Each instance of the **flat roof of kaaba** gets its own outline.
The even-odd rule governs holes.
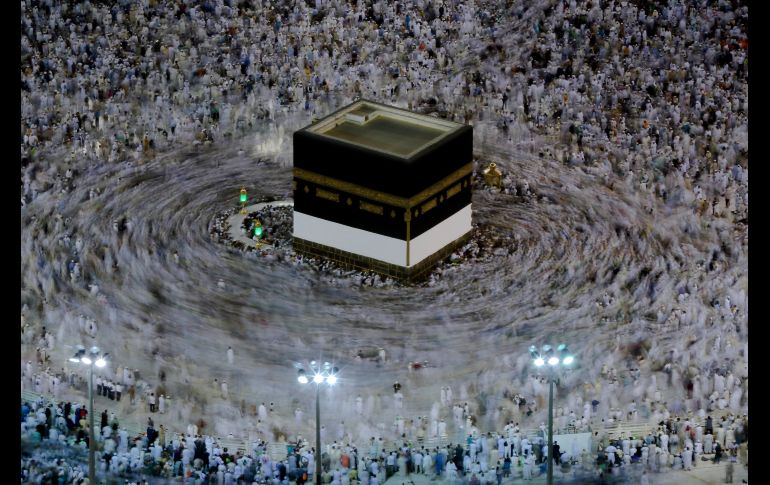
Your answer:
[[[309,132],[340,141],[386,153],[400,158],[407,159],[428,146],[439,141],[449,134],[454,132],[464,125],[365,100],[360,100],[349,105],[306,128]]]

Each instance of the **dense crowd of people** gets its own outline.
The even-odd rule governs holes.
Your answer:
[[[626,363],[607,362],[598,378],[561,398],[556,411],[557,430],[597,430],[602,420],[663,423],[659,434],[612,443],[602,439],[602,464],[644,462],[654,471],[657,466],[686,468],[718,441],[724,454],[748,439],[745,418],[726,419],[701,432],[686,416],[696,416],[699,423],[718,410],[745,416],[748,402],[747,300],[745,291],[725,291],[747,275],[747,267],[735,266],[748,233],[747,6],[737,1],[548,1],[530,5],[480,1],[346,2],[335,0],[285,2],[212,0],[200,2],[23,0],[21,23],[21,206],[49,204],[48,217],[23,217],[32,237],[22,239],[22,343],[37,360],[22,363],[22,386],[59,399],[65,387],[86,388],[82,373],[52,364],[62,335],[43,326],[57,291],[67,284],[103,299],[97,283],[82,269],[98,265],[113,273],[126,247],[111,239],[95,248],[60,210],[60,203],[85,173],[116,165],[137,166],[165,152],[189,145],[220,145],[254,131],[260,123],[302,119],[305,124],[360,96],[473,124],[478,138],[538,135],[553,142],[553,148],[531,148],[602,179],[610,190],[622,183],[638,192],[647,212],[690,210],[693,222],[681,230],[697,233],[706,225],[717,232],[719,243],[676,291],[675,306],[659,310],[649,319],[669,328],[699,328],[710,333],[708,339],[686,336],[695,345],[669,351],[663,343],[630,350]],[[219,450],[212,438],[128,439],[110,416],[102,440],[105,468],[119,474],[126,471],[230,480],[275,476],[300,481],[312,464],[311,446],[301,444],[283,465],[265,458],[258,445],[247,457]],[[445,453],[425,452],[416,444],[391,455],[382,448],[343,446],[327,451],[329,482],[364,481],[375,484],[391,471],[431,470],[492,480],[508,468],[534,471],[543,454],[539,440],[528,454],[516,448],[497,465],[495,437],[488,449],[479,432],[476,454],[487,452],[489,460],[476,470],[470,447]],[[21,431],[31,439],[83,447],[82,406],[28,404]],[[424,419],[396,419],[386,437],[414,436],[414,442],[473,429],[480,408],[443,396],[441,404]],[[535,373],[504,391],[490,431],[512,421],[534,428],[542,419],[548,383]],[[169,405],[164,391],[119,367],[96,383],[102,397],[128,406],[138,401],[162,413]],[[539,197],[525,178],[506,174],[504,191],[529,200]],[[90,189],[89,200],[98,200],[122,181],[107,180]],[[81,335],[95,336],[97,321],[84,315],[76,317]],[[115,234],[132,232],[131,215],[115,219]],[[706,340],[710,357],[706,365],[700,365],[693,353]],[[596,463],[596,449],[589,458],[566,456],[564,462]],[[599,310],[613,304],[617,296],[608,292],[596,305]],[[38,464],[27,468],[28,477],[51,470]],[[217,382],[217,394],[228,400],[227,382]],[[668,263],[651,263],[651,272],[669,270]],[[263,443],[277,440],[263,424]],[[68,479],[79,477],[77,469],[66,469]]]
[[[135,435],[120,426],[116,414],[104,410],[98,418],[97,451],[99,476],[130,479],[149,477],[186,477],[193,483],[305,483],[314,473],[315,450],[301,435],[283,444],[285,452],[276,457],[269,453],[267,443],[261,440],[252,443],[248,453],[242,449],[229,451],[213,438],[199,433],[196,425],[190,425],[186,434],[169,431],[161,424],[156,431],[152,417],[148,418],[146,432]],[[522,432],[517,423],[510,422],[498,433],[480,434],[475,427],[464,443],[429,446],[421,434],[388,443],[373,437],[363,445],[335,441],[324,446],[321,458],[324,483],[339,484],[384,482],[396,474],[405,479],[413,473],[472,484],[501,482],[519,478],[526,480],[545,472],[548,453],[544,424],[537,432]],[[715,423],[710,416],[702,424],[690,419],[668,418],[644,436],[621,436],[605,441],[601,438],[589,449],[564,449],[555,441],[553,449],[554,465],[566,476],[586,478],[608,474],[627,477],[670,470],[690,470],[706,455],[716,463],[727,459],[729,475],[738,459],[747,467],[748,419],[728,415]],[[83,404],[39,399],[21,402],[21,442],[27,446],[22,458],[22,479],[27,483],[82,483],[89,440],[88,410]]]
[[[258,117],[274,119],[277,110],[316,110],[317,105],[329,102],[328,92],[340,92],[348,99],[361,96],[418,106],[429,103],[450,116],[465,109],[464,121],[472,122],[479,116],[494,116],[503,130],[516,121],[549,130],[567,143],[564,161],[616,172],[645,192],[676,204],[690,201],[698,212],[744,220],[747,212],[747,6],[725,1],[707,6],[701,2],[548,2],[540,8],[507,10],[504,2],[494,5],[454,2],[362,3],[320,2],[314,7],[307,2],[288,3],[211,1],[196,5],[149,1],[108,4],[25,0],[22,18],[22,183],[25,204],[48,187],[66,191],[86,159],[92,163],[135,161],[177,143],[193,143],[205,130],[207,139],[230,136]],[[72,152],[61,167],[39,158],[46,147],[67,144]],[[519,58],[509,59],[499,41],[509,35],[526,46]],[[462,69],[466,51],[483,47],[479,65]],[[531,23],[530,28],[514,33],[502,31],[505,24]],[[485,60],[503,60],[500,70]]]

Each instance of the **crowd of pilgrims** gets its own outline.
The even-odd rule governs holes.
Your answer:
[[[23,205],[45,190],[66,191],[86,164],[135,162],[169,148],[199,141],[219,141],[249,128],[259,119],[275,119],[277,112],[302,111],[321,114],[331,109],[329,93],[340,93],[347,101],[359,96],[417,107],[429,103],[447,115],[472,124],[490,116],[503,131],[518,122],[557,136],[567,145],[561,156],[567,163],[592,166],[605,176],[613,172],[644,192],[675,204],[688,204],[700,213],[744,220],[747,212],[747,8],[736,1],[702,2],[551,1],[527,8],[502,2],[414,1],[365,3],[331,0],[280,2],[210,0],[203,2],[64,2],[23,0],[21,21],[22,149]],[[49,160],[45,148],[64,144],[70,148],[65,160]],[[515,58],[503,41],[522,50]]]
[[[634,361],[625,372],[604,368],[601,378],[565,399],[560,418],[576,429],[585,429],[592,413],[609,420],[636,418],[659,422],[695,411],[701,420],[714,409],[743,414],[747,407],[745,327],[747,308],[745,298],[725,296],[714,284],[742,276],[732,268],[731,240],[745,244],[748,205],[747,78],[747,6],[735,1],[546,1],[530,5],[479,1],[342,2],[335,0],[280,2],[211,0],[202,2],[22,0],[21,25],[21,206],[32,204],[44,193],[55,199],[70,190],[84,171],[107,164],[138,164],[166,151],[196,143],[223,144],[265,122],[305,113],[308,121],[358,97],[437,113],[474,126],[479,137],[510,134],[516,126],[556,141],[559,160],[602,177],[612,188],[615,176],[648,200],[647,210],[654,214],[656,198],[669,208],[685,207],[702,219],[726,221],[725,242],[678,291],[678,306],[656,316],[659,321],[676,326],[706,319],[719,336],[709,343],[709,354],[728,356],[724,364],[698,367],[687,350],[675,350],[663,358],[662,379],[640,373]],[[41,311],[57,290],[54,276],[99,296],[98,286],[80,274],[84,238],[68,228],[69,220],[51,203],[50,217],[30,220],[34,236],[22,241],[23,265],[38,285],[28,292],[37,299],[22,311],[22,343],[35,347],[38,372],[26,367],[23,376],[37,392],[53,394],[83,378],[49,364],[59,335],[44,328]],[[540,410],[547,387],[542,376],[534,376],[504,398],[521,423]],[[137,387],[130,377],[109,382],[102,387],[115,399]],[[82,334],[96,335],[96,321],[80,317]],[[115,462],[129,467],[149,442]],[[119,248],[104,246],[104,265],[111,268]],[[741,419],[724,427],[724,434],[739,440]],[[143,383],[141,399],[161,398],[148,383]],[[103,188],[93,187],[90,198],[103,197]],[[168,440],[174,454],[184,440]],[[65,434],[78,439],[65,417]],[[131,218],[115,223],[130,232]],[[614,296],[608,293],[598,306],[610,305]],[[192,439],[187,454],[200,449]],[[647,355],[664,352],[653,345]]]
[[[287,456],[272,460],[265,441],[260,439],[251,444],[249,452],[229,450],[214,438],[200,433],[196,425],[189,425],[186,434],[169,431],[161,424],[156,430],[152,417],[148,418],[146,432],[134,434],[121,427],[116,414],[104,410],[95,420],[97,424],[97,465],[100,476],[129,479],[152,477],[185,477],[192,483],[241,483],[304,484],[314,474],[314,448],[301,435],[287,443]],[[544,472],[547,459],[546,429],[543,423],[535,433],[522,431],[517,423],[509,422],[501,432],[482,434],[474,427],[464,443],[427,446],[422,435],[407,437],[405,432],[399,440],[387,443],[373,437],[363,447],[341,440],[323,446],[322,461],[323,482],[338,485],[354,483],[379,484],[397,473],[404,478],[413,473],[471,484],[499,483],[512,478],[530,479]],[[731,474],[733,463],[739,461],[747,467],[748,418],[728,414],[715,421],[709,415],[702,423],[690,418],[668,417],[644,434],[632,436],[625,433],[608,439],[602,428],[596,432],[596,441],[590,449],[565,449],[555,442],[553,452],[555,464],[565,476],[588,477],[607,474],[628,477],[671,470],[690,470],[706,455],[712,461],[728,460]],[[85,483],[85,451],[89,448],[88,412],[84,404],[60,401],[48,401],[42,397],[21,403],[22,479],[24,483]]]

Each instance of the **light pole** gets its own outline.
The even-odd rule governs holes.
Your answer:
[[[338,368],[332,366],[329,362],[325,362],[322,367],[317,361],[310,361],[310,370],[313,372],[312,379],[308,379],[306,371],[299,365],[297,380],[302,384],[306,384],[312,381],[316,386],[316,399],[315,403],[316,415],[316,444],[315,461],[316,485],[321,485],[321,450],[320,427],[320,401],[319,397],[320,391],[320,385],[325,382],[332,387],[337,381]]]
[[[566,344],[559,344],[556,353],[551,345],[543,345],[540,353],[534,344],[528,348],[534,364],[538,368],[548,364],[549,395],[548,416],[547,461],[547,485],[553,485],[553,406],[553,391],[555,379],[556,369],[559,364],[567,367],[574,363],[574,357],[569,353]]]
[[[263,235],[263,227],[260,221],[256,219],[254,229],[254,235],[256,239],[255,247],[258,249],[262,246],[261,240]]]
[[[87,352],[83,346],[78,346],[78,350],[74,356],[70,358],[70,362],[86,364],[89,368],[89,383],[88,387],[89,407],[89,483],[96,485],[95,462],[95,452],[96,448],[94,428],[94,409],[93,386],[93,380],[94,366],[101,368],[105,366],[109,355],[108,353],[102,353],[98,347],[94,346]]]
[[[242,206],[241,209],[240,214],[247,214],[246,208],[246,204],[248,200],[248,196],[245,187],[240,188],[239,196],[239,200]]]

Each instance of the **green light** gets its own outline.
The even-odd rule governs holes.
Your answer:
[[[263,233],[263,229],[261,225],[257,225],[254,229],[254,235],[259,238],[261,238]]]
[[[245,194],[241,194],[240,197],[240,202],[244,203],[247,202],[247,195]]]

